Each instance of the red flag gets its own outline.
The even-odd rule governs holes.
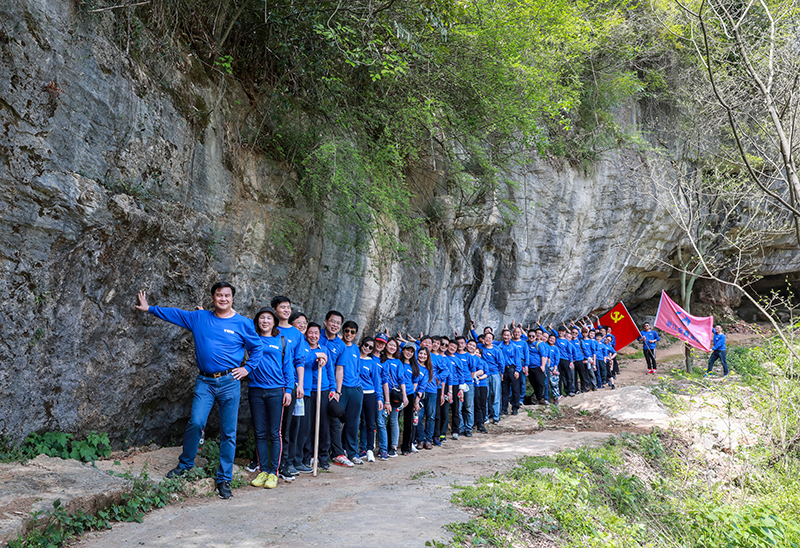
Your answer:
[[[655,322],[655,327],[675,336],[688,344],[706,352],[710,352],[713,338],[713,317],[698,317],[690,315],[668,297],[663,290]]]
[[[639,330],[631,317],[624,304],[620,302],[608,312],[600,318],[600,325],[611,327],[615,340],[615,350],[618,351],[632,342],[640,336]]]

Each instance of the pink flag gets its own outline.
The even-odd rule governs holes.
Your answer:
[[[713,336],[713,317],[698,317],[690,315],[668,297],[663,290],[655,322],[655,327],[682,340],[690,345],[706,352],[711,352]]]

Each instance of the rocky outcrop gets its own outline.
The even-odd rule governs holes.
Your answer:
[[[559,320],[606,309],[622,298],[632,304],[674,284],[661,261],[674,247],[680,232],[648,194],[650,175],[633,153],[608,154],[589,175],[539,158],[511,173],[504,195],[519,211],[510,224],[493,204],[465,215],[441,192],[432,199],[443,214],[431,236],[438,238],[435,252],[426,265],[378,264],[369,252],[365,256],[336,244],[305,215],[301,205],[289,210],[276,198],[279,189],[294,189],[295,173],[237,145],[230,131],[243,117],[237,106],[249,101],[234,81],[214,80],[189,65],[157,82],[98,31],[96,21],[68,0],[10,0],[0,6],[0,290],[2,294],[0,356],[0,434],[19,439],[32,430],[107,431],[117,443],[162,440],[181,431],[189,409],[194,370],[191,334],[133,310],[137,289],[148,290],[152,304],[189,308],[209,304],[207,289],[219,278],[236,285],[235,309],[249,315],[276,293],[286,294],[313,318],[334,307],[367,329],[438,332],[465,329],[470,320],[495,326],[511,320]],[[301,229],[291,254],[276,238],[287,213]]]

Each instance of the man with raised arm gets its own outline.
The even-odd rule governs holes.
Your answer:
[[[230,486],[236,445],[236,432],[241,391],[240,380],[251,373],[260,364],[262,349],[261,339],[256,332],[253,321],[238,314],[232,308],[235,287],[225,282],[217,282],[211,289],[214,311],[196,310],[190,311],[149,305],[144,291],[139,291],[136,309],[150,313],[161,319],[192,331],[195,345],[196,361],[199,371],[196,380],[190,419],[185,430],[183,449],[178,466],[166,474],[169,478],[180,476],[193,468],[201,436],[213,404],[217,402],[220,422],[220,465],[216,473],[216,491],[221,498],[228,499],[232,494]],[[246,364],[242,365],[246,350],[249,354]]]

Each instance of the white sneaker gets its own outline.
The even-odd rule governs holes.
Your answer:
[[[367,462],[375,462],[375,458],[374,453],[372,450],[368,450],[367,453]]]
[[[416,446],[416,444],[412,444],[411,447],[411,452],[414,453],[418,453],[419,451]]]

